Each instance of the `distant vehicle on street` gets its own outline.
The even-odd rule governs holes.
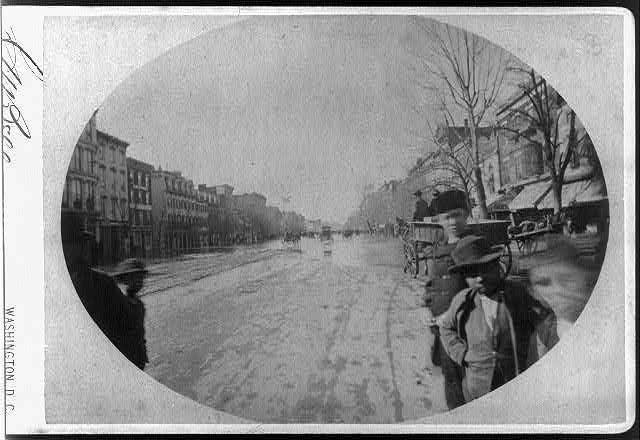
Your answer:
[[[291,232],[287,231],[284,235],[282,242],[285,249],[296,251],[300,252],[301,250],[300,243],[301,237],[300,233]]]
[[[331,255],[332,251],[332,246],[333,242],[332,231],[330,226],[322,226],[320,235],[320,239],[322,243],[323,249],[323,255]]]

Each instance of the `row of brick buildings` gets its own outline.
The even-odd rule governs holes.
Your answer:
[[[226,184],[214,186],[198,185],[178,171],[169,171],[127,156],[128,143],[97,129],[95,112],[78,141],[73,153],[66,177],[62,203],[62,229],[79,227],[95,235],[95,254],[99,263],[109,264],[130,256],[143,257],[165,257],[232,243],[260,241],[267,234],[277,234],[281,215],[277,208],[267,207],[265,197],[259,194],[234,195],[232,186]],[[249,219],[246,208],[278,211],[271,213],[276,227],[256,229]],[[227,225],[212,224],[216,218],[226,221]]]

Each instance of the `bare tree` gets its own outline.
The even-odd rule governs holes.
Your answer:
[[[465,136],[460,136],[454,128],[447,125],[443,128],[447,131],[447,136],[439,136],[437,130],[433,130],[431,124],[427,123],[433,142],[437,148],[431,161],[430,168],[434,173],[431,186],[435,189],[437,187],[448,189],[456,189],[464,191],[466,195],[468,209],[471,214],[471,195],[477,188],[473,149],[469,137]]]
[[[422,86],[430,95],[435,95],[439,102],[442,110],[447,112],[453,125],[455,121],[452,110],[457,110],[455,114],[461,114],[468,121],[470,146],[472,155],[472,166],[477,197],[481,218],[488,218],[485,192],[482,177],[481,160],[478,143],[478,129],[499,96],[511,58],[508,53],[476,35],[446,24],[430,23],[419,19],[415,22],[423,29],[428,37],[426,51],[418,57],[427,76]]]
[[[500,129],[522,138],[535,145],[541,149],[545,166],[550,175],[554,214],[557,218],[560,212],[562,204],[562,189],[566,170],[574,155],[579,154],[580,147],[588,137],[586,133],[578,140],[576,132],[576,119],[575,112],[571,109],[563,111],[562,104],[556,91],[549,87],[544,79],[535,74],[534,70],[515,69],[511,69],[525,75],[519,86],[526,100],[524,105],[511,107],[507,111],[507,118],[517,121],[517,117],[521,116],[525,124],[503,124]],[[569,133],[565,142],[560,138],[559,129],[562,117],[567,118],[569,125]]]

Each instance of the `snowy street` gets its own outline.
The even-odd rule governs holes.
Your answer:
[[[336,236],[332,256],[323,256],[321,241],[302,238],[302,253],[284,249],[280,242],[235,249],[227,253],[204,254],[152,265],[142,296],[147,308],[146,328],[149,363],[145,371],[166,386],[203,404],[250,420],[275,423],[391,423],[415,419],[446,410],[440,368],[432,368],[429,357],[432,335],[423,323],[428,310],[419,306],[423,283],[402,272],[401,246],[398,240],[377,241],[364,237],[346,239]]]

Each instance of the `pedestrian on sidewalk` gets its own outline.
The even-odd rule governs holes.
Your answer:
[[[63,227],[63,249],[72,283],[83,305],[94,322],[116,348],[141,369],[146,361],[146,350],[142,353],[144,345],[144,331],[142,327],[142,340],[139,339],[140,331],[140,323],[144,318],[144,307],[139,300],[126,297],[119,288],[114,278],[104,272],[92,269],[93,259],[91,252],[95,239],[92,233],[82,230],[76,224],[69,227]],[[132,279],[132,292],[140,282]]]
[[[544,311],[534,299],[530,297],[524,285],[504,279],[498,262],[501,252],[494,252],[484,237],[469,235],[460,240],[451,255],[455,264],[448,269],[452,273],[461,274],[469,287],[461,291],[454,297],[448,310],[437,320],[444,349],[452,360],[464,369],[462,388],[466,403],[497,388],[512,379],[526,368],[529,342],[537,322],[545,315],[538,315]]]
[[[128,306],[128,312],[121,317],[120,324],[123,337],[123,343],[120,348],[122,353],[133,363],[143,371],[148,361],[144,326],[145,310],[145,306],[138,296],[138,292],[142,289],[147,271],[143,262],[135,258],[131,258],[124,261],[118,266],[116,274],[114,274],[115,279],[126,286],[126,299]]]

